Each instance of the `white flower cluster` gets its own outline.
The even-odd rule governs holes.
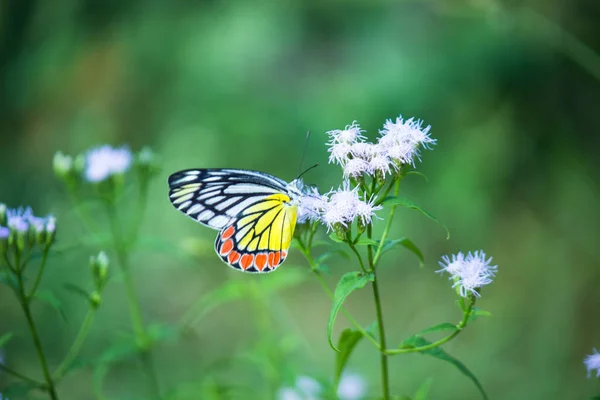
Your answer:
[[[400,115],[393,123],[391,119],[386,121],[376,144],[365,142],[364,132],[356,121],[349,125],[343,130],[334,130],[327,132],[330,138],[328,143],[330,155],[329,162],[340,164],[343,168],[345,178],[357,178],[364,174],[371,175],[379,173],[384,176],[399,168],[402,164],[410,164],[414,166],[415,158],[420,159],[419,147],[431,149],[430,145],[436,144],[436,140],[429,137],[430,126],[422,128],[422,121],[411,118],[405,121]]]
[[[7,238],[11,231],[23,234],[27,232],[31,229],[34,233],[39,234],[43,233],[54,234],[56,227],[56,220],[54,216],[50,215],[43,217],[38,217],[34,215],[32,210],[30,207],[24,208],[21,207],[17,209],[6,209],[6,223],[7,227],[0,226],[0,238]],[[2,208],[6,208],[2,203]]]
[[[109,145],[103,145],[88,150],[86,153],[77,155],[74,160],[73,156],[59,152],[54,155],[53,162],[53,168],[56,175],[62,179],[67,180],[71,179],[76,176],[82,175],[85,180],[91,183],[99,183],[115,175],[123,174],[130,169],[134,161],[134,156],[127,146],[123,146],[118,148],[114,148]],[[149,149],[145,149],[138,155],[140,163],[149,163],[154,155]]]
[[[593,354],[589,355],[584,359],[584,363],[586,367],[588,376],[589,379],[593,370],[596,370],[596,377],[600,377],[600,355],[596,349],[592,349],[594,350]]]
[[[358,186],[351,190],[349,181],[345,181],[341,187],[324,195],[320,195],[316,189],[306,194],[299,199],[298,221],[303,222],[307,220],[319,221],[326,225],[330,231],[334,225],[339,224],[345,227],[349,226],[355,220],[359,218],[364,225],[370,223],[375,215],[375,211],[382,209],[382,206],[375,206],[372,200],[366,199],[361,199],[358,193]]]
[[[460,293],[462,297],[467,297],[468,291],[480,298],[480,294],[476,291],[483,286],[491,283],[497,271],[497,266],[490,265],[492,258],[486,259],[486,254],[481,250],[473,253],[469,252],[466,256],[461,252],[451,257],[443,256],[439,263],[442,269],[436,272],[448,272],[451,276],[449,278],[455,281],[452,287],[459,287]]]
[[[125,173],[131,166],[133,159],[132,154],[128,147],[124,146],[119,148],[114,148],[109,145],[104,145],[90,150],[86,153],[85,160],[85,170],[84,175],[87,181],[95,183],[102,181],[113,175]]]
[[[301,376],[296,379],[294,387],[282,387],[277,394],[277,400],[320,400],[325,398],[321,384],[316,380],[311,377],[305,376]],[[343,400],[360,400],[365,398],[367,387],[365,380],[360,376],[356,374],[344,374],[342,377],[338,386],[337,395],[338,399]]]

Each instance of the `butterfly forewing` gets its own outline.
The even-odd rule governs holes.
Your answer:
[[[269,196],[286,191],[286,182],[270,175],[255,171],[250,171],[230,169],[193,169],[177,172],[169,177],[169,184],[170,188],[169,197],[173,205],[180,211],[200,223],[215,229],[221,229],[231,223],[242,211]]]
[[[177,172],[169,177],[170,193],[170,200],[177,209],[200,223],[220,231],[215,242],[215,249],[224,262],[232,267],[245,272],[271,272],[285,260],[291,243],[297,215],[297,207],[291,204],[286,182],[270,175],[255,171],[228,169],[198,169]]]

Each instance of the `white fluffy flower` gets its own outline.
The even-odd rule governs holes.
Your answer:
[[[337,395],[340,400],[357,400],[365,398],[367,390],[367,386],[366,382],[360,375],[356,374],[344,374],[341,379],[338,386]]]
[[[340,165],[344,166],[349,159],[350,159],[352,146],[350,144],[343,142],[344,143],[333,142],[328,150],[331,153],[329,157],[329,163],[336,163]]]
[[[449,278],[455,281],[453,287],[459,287],[460,293],[462,297],[467,297],[468,291],[479,298],[480,294],[476,291],[483,286],[491,283],[497,271],[497,266],[490,265],[492,258],[486,259],[486,254],[481,250],[473,253],[469,252],[466,256],[460,252],[450,258],[445,255],[439,263],[442,269],[436,272],[448,272],[451,276]]]
[[[327,226],[329,230],[333,229],[333,226],[338,223],[346,227],[350,224],[357,218],[361,218],[366,223],[370,222],[373,216],[375,211],[381,209],[381,206],[373,206],[372,202],[360,200],[357,187],[350,189],[349,181],[345,181],[342,187],[337,190],[328,192],[329,201],[320,219]]]
[[[369,162],[361,158],[352,158],[346,162],[343,168],[343,175],[345,179],[352,178],[357,178],[365,174],[371,174],[371,166]]]
[[[373,200],[365,200],[363,201],[358,201],[355,206],[355,211],[356,217],[360,218],[365,225],[371,223],[372,219],[375,215],[375,211],[381,210],[383,207],[380,205],[376,206],[373,204]]]
[[[102,181],[115,174],[120,174],[126,172],[131,166],[133,159],[132,154],[128,147],[124,146],[119,148],[113,148],[107,144],[90,150],[86,153],[85,160],[85,169],[84,174],[87,181],[94,183]]]
[[[361,129],[359,124],[355,120],[351,125],[347,125],[344,130],[333,130],[327,132],[331,140],[329,144],[338,143],[343,143],[352,144],[360,140],[364,139],[364,136],[362,135],[365,131]]]
[[[596,349],[592,349],[594,350],[593,354],[589,355],[584,359],[584,363],[586,367],[588,376],[589,379],[593,370],[596,370],[596,377],[600,377],[600,355]]]
[[[353,157],[361,158],[365,160],[370,160],[376,152],[376,145],[366,142],[357,142],[352,145],[350,151]]]
[[[381,136],[378,143],[387,150],[387,155],[392,159],[403,164],[412,164],[414,167],[414,157],[420,159],[419,147],[430,149],[430,145],[436,144],[436,140],[431,138],[429,134],[431,126],[422,127],[422,121],[411,118],[405,121],[400,115],[393,123],[391,119],[386,120],[383,128],[380,132]]]
[[[299,198],[298,207],[297,222],[302,223],[308,220],[313,221],[320,220],[322,213],[326,211],[328,198],[320,194],[317,189],[313,187],[311,190]]]

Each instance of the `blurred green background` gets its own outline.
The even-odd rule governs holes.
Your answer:
[[[600,175],[598,112],[600,96],[600,3],[585,1],[533,1],[518,5],[491,0],[370,2],[218,1],[1,0],[0,4],[0,201],[11,207],[30,204],[38,214],[54,213],[58,219],[58,245],[76,244],[84,232],[50,166],[56,150],[76,154],[99,144],[128,145],[135,151],[148,144],[162,158],[162,173],[152,184],[142,243],[133,255],[134,272],[146,322],[176,323],[197,299],[225,282],[285,279],[241,274],[223,265],[211,248],[216,234],[177,213],[168,202],[166,177],[177,170],[196,167],[231,167],[261,170],[291,181],[297,174],[306,130],[312,132],[304,165],[321,164],[304,178],[325,191],[341,182],[341,170],[327,163],[326,130],[342,128],[356,119],[373,140],[387,118],[416,116],[432,126],[432,135],[439,143],[417,166],[430,180],[410,176],[403,184],[403,194],[425,207],[449,227],[452,237],[447,241],[442,228],[412,210],[398,211],[393,236],[408,236],[423,249],[427,265],[420,269],[412,254],[398,250],[384,256],[381,273],[384,309],[390,345],[427,326],[461,318],[448,280],[435,273],[440,255],[483,248],[499,266],[498,278],[485,290],[478,305],[494,315],[477,321],[444,348],[471,368],[493,399],[586,399],[600,392],[599,380],[587,379],[582,358],[600,345],[599,294]],[[306,280],[270,295],[262,313],[252,301],[242,299],[216,308],[195,325],[191,334],[160,344],[154,354],[162,385],[213,379],[223,385],[262,385],[266,370],[239,356],[261,347],[261,321],[269,315],[273,338],[289,339],[289,346],[273,339],[272,359],[279,358],[282,386],[293,374],[330,378],[335,354],[328,346],[325,331],[330,303],[299,253],[294,251],[277,274],[302,273]],[[62,288],[65,282],[88,283],[87,259],[99,246],[80,246],[52,258],[43,284],[62,300],[68,318],[65,322],[43,304],[34,308],[51,365],[57,364],[68,348],[87,308],[83,301]],[[477,399],[479,394],[471,382],[448,364],[418,354],[391,358],[393,392],[411,396],[426,379],[433,377],[430,399]],[[122,283],[116,278],[108,287],[98,318],[81,355],[92,359],[130,330]],[[41,375],[22,314],[9,289],[0,286],[0,332],[16,333],[5,352],[6,364],[37,377]],[[144,393],[134,362],[113,366],[104,383],[106,395],[122,396]],[[380,394],[378,356],[367,343],[361,343],[348,368],[368,379],[371,395]],[[73,372],[58,388],[62,399],[92,399],[93,369],[85,368]],[[371,293],[367,290],[352,295],[346,305],[363,324],[375,319]],[[350,267],[342,257],[330,259],[331,285]],[[336,333],[347,324],[340,316]],[[0,388],[11,380],[1,375]]]

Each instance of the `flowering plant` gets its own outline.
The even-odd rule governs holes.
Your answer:
[[[475,302],[481,295],[481,288],[491,283],[497,271],[483,251],[442,257],[440,273],[448,273],[458,296],[458,301],[463,317],[457,324],[443,323],[428,328],[405,339],[395,348],[389,347],[384,324],[378,269],[382,256],[396,246],[401,246],[415,254],[423,264],[423,254],[414,242],[407,238],[389,239],[389,232],[397,207],[411,208],[438,222],[433,215],[413,202],[399,196],[401,182],[408,174],[418,174],[415,168],[423,149],[431,149],[437,141],[430,137],[430,126],[424,127],[422,121],[413,119],[404,120],[401,116],[394,121],[386,120],[376,143],[367,142],[363,130],[356,121],[342,129],[329,131],[329,161],[342,167],[343,183],[339,188],[322,195],[315,191],[306,195],[300,203],[299,221],[306,221],[305,225],[297,230],[296,244],[308,261],[313,272],[333,301],[327,326],[327,337],[330,345],[336,352],[336,366],[333,384],[339,387],[346,364],[357,343],[363,338],[370,342],[380,354],[382,399],[391,399],[388,359],[391,355],[419,352],[450,362],[475,382],[483,397],[487,397],[479,381],[462,363],[439,347],[457,336],[476,316],[489,314],[475,307]],[[325,225],[332,241],[347,245],[357,262],[358,269],[342,275],[333,293],[322,276],[327,270],[323,262],[335,253],[330,251],[316,256],[312,253],[319,225]],[[343,305],[349,294],[371,285],[375,306],[376,322],[364,328]],[[354,328],[344,330],[334,344],[333,330],[337,315],[342,310]],[[380,237],[375,236],[374,227],[384,206],[389,206],[390,210]],[[424,339],[425,335],[441,331],[450,331],[448,335],[434,342]]]

